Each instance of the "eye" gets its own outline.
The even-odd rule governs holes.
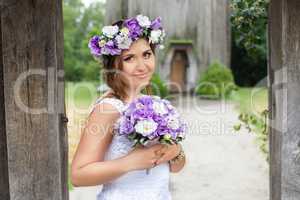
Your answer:
[[[133,56],[129,56],[129,57],[124,58],[124,61],[128,61],[126,62],[133,60]]]
[[[152,54],[151,52],[145,52],[144,55],[145,58],[150,58]]]

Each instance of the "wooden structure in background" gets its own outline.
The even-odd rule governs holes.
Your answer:
[[[197,80],[202,72],[207,69],[208,65],[214,60],[218,60],[230,68],[231,46],[231,37],[229,0],[165,0],[161,1],[153,0],[109,0],[107,2],[105,24],[110,24],[119,19],[135,16],[138,14],[146,15],[153,19],[158,16],[162,17],[163,26],[166,31],[165,48],[157,52],[157,66],[156,71],[164,81],[170,82],[169,85],[172,85],[171,63],[173,62],[174,54],[177,50],[185,50],[188,57],[189,65],[185,70],[188,73],[179,82],[185,82],[181,89],[181,91],[193,92],[197,84]],[[187,46],[183,49],[178,47],[179,43]]]
[[[271,112],[270,121],[270,186],[270,200],[296,200],[300,199],[300,112],[300,19],[300,0],[275,0],[271,1],[269,13],[269,46],[270,50],[269,59],[269,83],[270,87],[269,100],[269,104]]]
[[[1,24],[0,29],[1,33],[0,70],[0,174],[0,200],[7,200],[64,200],[68,199],[67,178],[67,137],[64,121],[64,90],[63,67],[63,51],[62,0],[45,0],[33,1],[25,0],[19,1],[1,0]]]

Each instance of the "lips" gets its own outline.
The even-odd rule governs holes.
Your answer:
[[[145,73],[143,74],[138,74],[135,76],[142,78],[146,77],[148,74],[149,73]]]

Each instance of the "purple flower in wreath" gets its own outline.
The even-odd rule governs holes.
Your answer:
[[[154,19],[151,23],[150,28],[154,30],[161,29],[162,27],[161,21],[161,17],[158,17]]]
[[[101,49],[101,53],[107,55],[119,55],[121,53],[121,49],[119,49],[115,43],[113,42],[115,41],[110,40],[109,41],[105,43],[104,47]]]
[[[129,30],[129,37],[133,39],[134,40],[140,36],[142,34],[143,30],[143,29],[139,24],[136,18],[130,18],[126,20],[125,19],[124,26],[127,27]]]
[[[90,39],[88,46],[90,49],[91,54],[96,56],[100,56],[101,54],[101,47],[99,45],[99,41],[101,40],[100,36],[96,36],[98,35],[94,36]]]

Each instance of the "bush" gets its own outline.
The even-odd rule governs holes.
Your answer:
[[[198,80],[198,84],[196,88],[196,94],[199,95],[204,98],[215,99],[220,99],[226,97],[228,97],[232,91],[237,89],[237,86],[235,85],[233,75],[230,69],[217,61],[214,61],[203,74],[200,75],[200,79]]]
[[[240,131],[242,126],[246,128],[247,129],[249,133],[255,133],[257,136],[256,141],[258,142],[260,150],[262,151],[266,158],[266,161],[269,162],[269,149],[268,140],[269,136],[268,127],[268,119],[269,111],[266,109],[259,114],[260,115],[255,115],[251,113],[241,113],[239,116],[239,120],[240,122],[233,127],[235,131]]]
[[[155,95],[162,97],[160,98],[165,98],[169,95],[169,91],[167,86],[166,84],[160,77],[157,73],[154,73],[151,79],[151,84],[152,94]]]

